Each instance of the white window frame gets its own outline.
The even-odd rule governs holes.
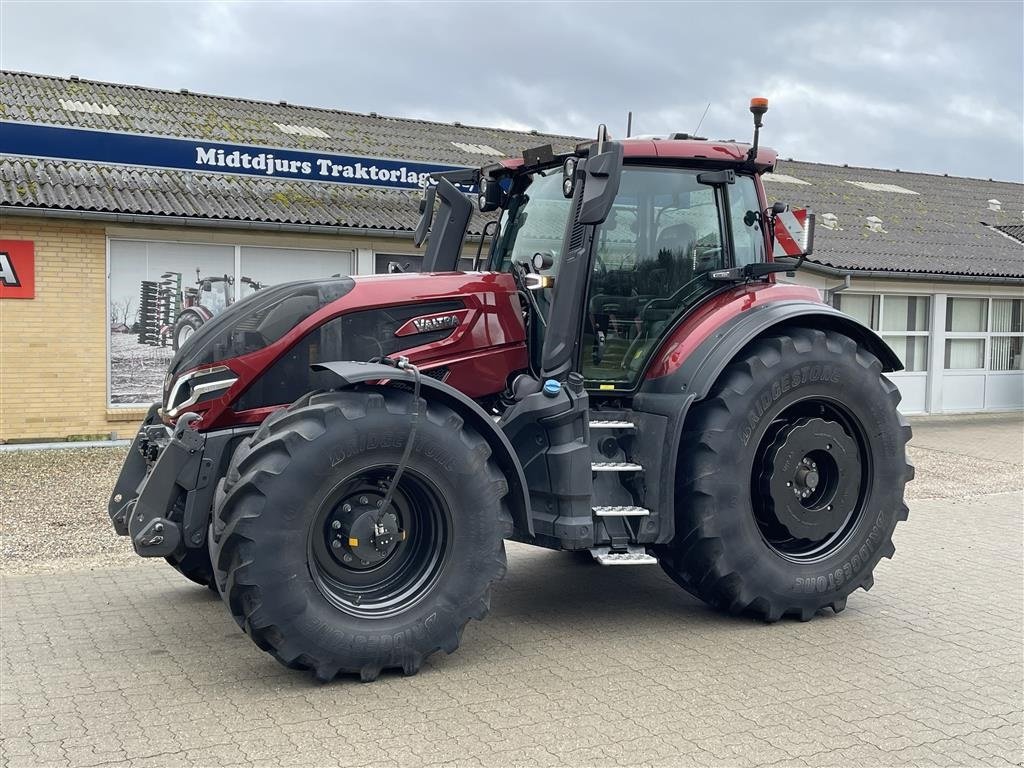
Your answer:
[[[943,315],[943,328],[944,334],[942,354],[943,366],[942,373],[951,375],[984,373],[991,375],[1021,375],[1023,371],[1019,369],[1005,370],[995,370],[991,368],[991,359],[992,339],[998,337],[1021,338],[1024,346],[1024,329],[1018,332],[992,331],[993,318],[992,305],[993,300],[1023,300],[1019,297],[1009,296],[982,296],[963,294],[947,294],[947,303],[953,299],[977,299],[985,302],[986,318],[985,331],[951,331],[946,329],[946,317]],[[984,349],[983,368],[946,368],[945,363],[945,353],[946,341],[950,339],[963,339],[982,340]]]
[[[898,338],[911,337],[926,338],[926,343],[923,369],[910,371],[905,369],[898,373],[915,374],[928,374],[930,370],[930,357],[932,328],[932,307],[934,300],[930,294],[904,293],[880,293],[880,300],[878,321],[879,327],[876,332],[884,341],[886,337]],[[928,327],[924,330],[906,331],[885,331],[885,324],[886,298],[891,297],[925,299],[927,303],[927,310],[925,314],[925,321]]]
[[[909,371],[905,369],[894,374],[899,375],[928,375],[931,370],[931,358],[933,341],[932,336],[933,315],[935,299],[934,295],[926,293],[896,292],[888,293],[869,291],[843,291],[833,296],[833,307],[836,303],[835,299],[840,299],[840,305],[842,297],[847,295],[868,296],[878,298],[878,305],[877,328],[871,328],[882,340],[886,338],[921,337],[927,340],[926,353],[924,357],[924,369]],[[885,331],[885,312],[886,298],[890,297],[926,299],[928,303],[928,308],[924,318],[928,326],[925,330],[905,331]]]

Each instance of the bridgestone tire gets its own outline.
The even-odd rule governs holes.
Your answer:
[[[491,584],[505,574],[504,537],[511,534],[512,520],[504,500],[509,488],[485,441],[449,408],[422,399],[415,442],[400,488],[407,478],[425,478],[446,507],[447,551],[430,584],[389,614],[359,615],[332,602],[314,563],[311,547],[324,527],[314,524],[352,478],[398,465],[408,434],[413,398],[409,392],[387,387],[310,394],[269,418],[253,436],[241,443],[218,490],[209,538],[222,597],[237,623],[258,645],[287,667],[310,670],[323,682],[342,674],[358,674],[363,681],[374,680],[383,669],[395,668],[414,675],[426,658],[437,650],[455,651],[469,618],[481,619],[488,613]]]
[[[807,621],[825,606],[841,612],[854,589],[871,589],[874,569],[881,558],[894,555],[892,536],[896,523],[907,518],[908,510],[903,498],[905,483],[914,477],[904,449],[912,431],[896,407],[901,397],[896,387],[883,376],[880,361],[853,340],[837,333],[793,327],[779,334],[751,342],[723,372],[709,396],[694,407],[685,424],[677,479],[675,539],[659,553],[662,566],[671,578],[703,601],[731,613],[751,613],[771,622],[788,615]],[[836,536],[834,545],[806,558],[787,557],[770,544],[755,514],[755,505],[764,505],[763,487],[757,487],[755,460],[769,428],[779,430],[779,415],[820,402],[830,403],[862,426],[863,464],[859,510]]]

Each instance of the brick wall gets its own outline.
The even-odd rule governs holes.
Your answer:
[[[138,412],[108,415],[106,400],[106,242],[103,224],[5,216],[0,222],[0,239],[32,240],[35,244],[35,298],[30,300],[0,300],[0,441],[32,439],[62,439],[77,436],[105,436],[114,430],[129,435],[141,417]]]

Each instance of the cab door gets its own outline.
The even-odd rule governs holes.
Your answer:
[[[659,342],[682,315],[725,286],[711,279],[709,273],[765,258],[756,190],[751,176],[734,175],[730,184],[697,169],[625,166],[612,212],[600,227],[596,236],[580,353],[580,368],[590,388],[600,391],[633,390]]]

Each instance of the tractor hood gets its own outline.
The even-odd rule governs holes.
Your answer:
[[[487,272],[445,272],[372,275],[291,282],[263,289],[225,309],[189,337],[172,360],[164,383],[163,416],[172,420],[185,411],[210,411],[212,425],[220,413],[243,420],[264,417],[254,410],[287,404],[306,392],[323,386],[309,368],[315,363],[343,360],[363,362],[397,354],[408,355],[421,369],[458,380],[462,391],[488,394],[504,386],[509,371],[526,367],[525,330],[515,281],[510,274]]]
[[[257,292],[237,302],[198,329],[178,351],[172,359],[165,380],[165,399],[172,380],[180,373],[261,349],[276,341],[315,311],[349,293],[356,283],[352,277],[339,277],[325,280],[295,281],[276,285]]]

